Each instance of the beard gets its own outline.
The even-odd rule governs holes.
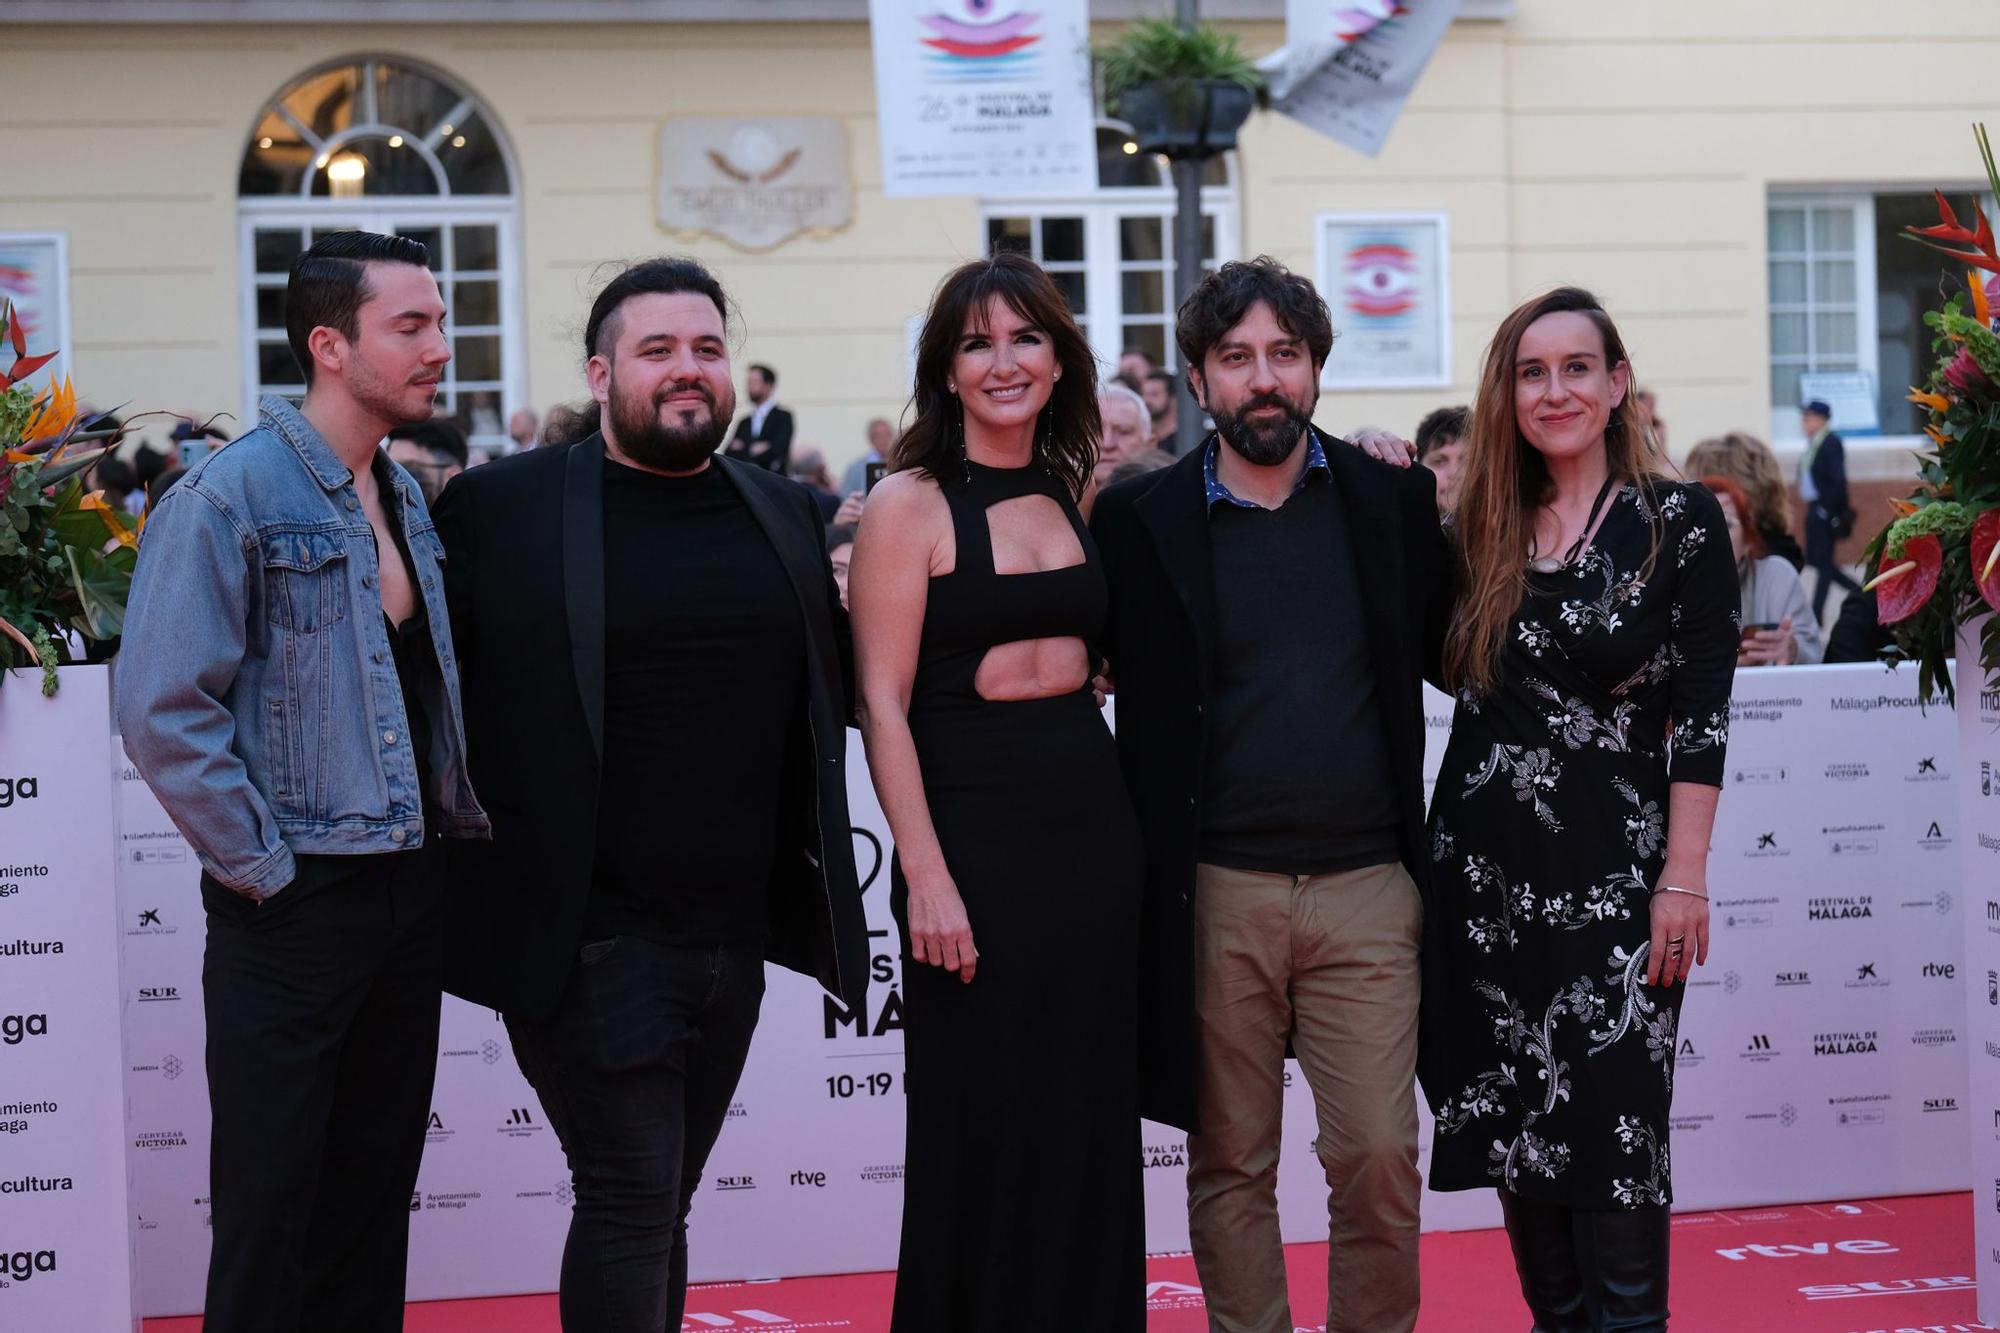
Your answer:
[[[1303,410],[1279,393],[1258,396],[1245,402],[1234,413],[1216,408],[1211,413],[1218,433],[1225,442],[1247,462],[1259,466],[1273,466],[1284,461],[1296,446],[1311,422],[1311,410]],[[1263,407],[1280,408],[1282,415],[1266,423],[1252,423],[1244,419],[1248,412]]]
[[[351,360],[344,378],[346,390],[356,405],[379,419],[400,426],[428,420],[433,414],[439,386],[434,382],[419,386],[411,380],[392,381],[365,358],[358,355]],[[427,376],[437,372],[424,372]]]
[[[661,419],[660,402],[665,395],[685,389],[685,385],[665,384],[657,395],[622,391],[614,368],[609,387],[608,422],[614,443],[628,458],[646,467],[669,472],[690,472],[698,469],[721,445],[736,404],[732,388],[726,402],[719,402],[706,386],[698,386],[707,402],[706,420],[693,410],[676,409],[677,424],[668,424]]]

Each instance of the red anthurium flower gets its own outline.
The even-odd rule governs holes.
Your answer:
[[[1902,561],[1886,566],[1876,583],[1878,602],[1878,623],[1885,626],[1898,623],[1917,613],[1930,599],[1938,584],[1942,567],[1942,551],[1940,538],[1929,534],[1908,539]]]
[[[1993,610],[2000,611],[2000,509],[1990,509],[1977,516],[1971,531],[1971,546],[1972,568],[1980,594]]]

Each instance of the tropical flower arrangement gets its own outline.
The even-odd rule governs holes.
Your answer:
[[[1905,236],[1968,265],[1966,289],[1923,317],[1933,333],[1934,366],[1926,384],[1910,391],[1909,400],[1928,410],[1925,432],[1934,447],[1918,456],[1920,485],[1906,500],[1890,501],[1897,515],[1871,542],[1865,557],[1878,600],[1878,621],[1891,629],[1901,655],[1918,663],[1921,696],[1955,698],[1947,662],[1956,652],[1959,626],[2000,608],[2000,334],[1995,331],[1996,306],[2000,306],[2000,254],[1990,222],[1975,200],[1973,228],[1964,226],[1940,191],[1938,225],[1906,230]],[[1979,665],[1989,680],[2000,674],[2000,617],[1988,617],[1980,633]],[[1974,132],[1991,188],[2000,194],[2000,175],[1983,124]]]
[[[0,668],[40,667],[44,695],[56,693],[58,665],[107,654],[120,634],[137,552],[138,523],[85,486],[86,471],[116,445],[115,430],[85,428],[69,379],[35,390],[25,381],[56,355],[53,351],[28,356],[25,329],[9,303],[0,302],[0,360],[11,345],[13,364],[0,372]]]

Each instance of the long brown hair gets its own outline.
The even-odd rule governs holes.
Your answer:
[[[1446,643],[1445,674],[1453,688],[1491,694],[1498,680],[1502,646],[1526,590],[1527,561],[1538,509],[1552,498],[1552,482],[1542,455],[1521,434],[1515,404],[1515,363],[1525,331],[1545,315],[1568,311],[1585,315],[1601,334],[1607,372],[1624,363],[1628,370],[1626,394],[1610,415],[1605,437],[1609,475],[1621,481],[1646,483],[1670,470],[1648,433],[1631,387],[1634,381],[1629,356],[1614,324],[1594,295],[1577,287],[1561,287],[1518,307],[1503,321],[1487,349],[1469,431],[1465,466],[1452,523],[1460,564],[1462,597]],[[1654,556],[1659,544],[1659,523],[1654,519]]]
[[[1096,360],[1073,317],[1063,294],[1043,268],[1017,252],[1005,251],[961,266],[945,277],[932,301],[918,342],[911,424],[903,431],[891,455],[896,470],[918,469],[942,485],[964,475],[963,403],[946,387],[957,345],[969,321],[982,322],[990,299],[998,296],[1021,318],[1046,332],[1061,370],[1037,428],[1035,459],[1063,482],[1075,500],[1081,500],[1097,459],[1101,428],[1096,398]]]

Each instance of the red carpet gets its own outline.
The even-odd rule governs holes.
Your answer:
[[[1990,1328],[1974,1317],[1970,1196],[1955,1194],[1685,1215],[1673,1219],[1673,1326],[1692,1333],[1957,1333]],[[684,1333],[728,1328],[753,1333],[802,1333],[807,1329],[879,1333],[887,1327],[893,1274],[864,1275],[701,1287],[691,1294]],[[1419,1333],[1524,1333],[1528,1326],[1502,1232],[1428,1234],[1421,1243],[1425,1298]],[[552,1333],[558,1327],[553,1296],[418,1304],[408,1308],[407,1333]],[[1191,1259],[1165,1255],[1150,1261],[1149,1333],[1200,1333],[1206,1326]],[[1320,1333],[1325,1289],[1324,1246],[1289,1246],[1287,1254],[1298,1333]],[[147,1320],[145,1333],[197,1333],[198,1319]],[[1093,1333],[1080,1327],[1034,1333]]]

